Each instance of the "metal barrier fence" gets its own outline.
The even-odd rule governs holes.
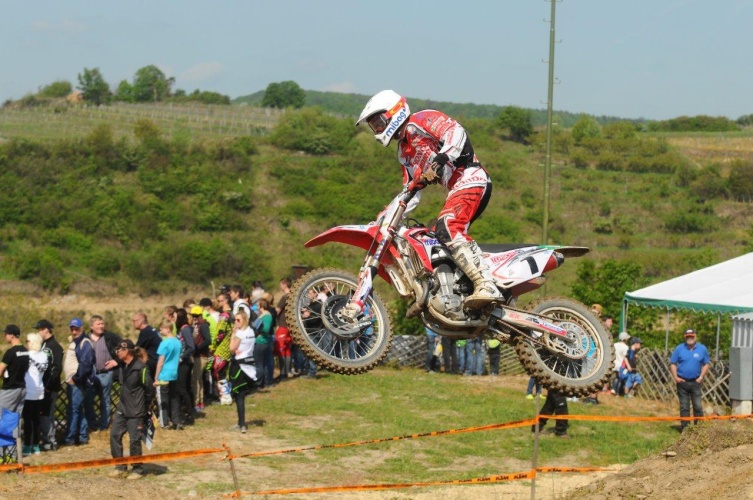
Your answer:
[[[644,348],[638,355],[637,367],[644,380],[637,392],[638,396],[658,401],[671,402],[676,400],[676,385],[670,370],[669,358],[663,351]],[[394,337],[392,347],[385,362],[405,366],[424,368],[427,351],[426,338],[422,336],[401,335]],[[702,387],[702,393],[704,401],[715,406],[730,406],[729,387],[730,376],[729,363],[722,361],[712,361],[710,368]],[[500,366],[499,375],[514,375],[525,373],[512,346],[504,344],[501,347]],[[488,368],[488,355],[485,363]]]

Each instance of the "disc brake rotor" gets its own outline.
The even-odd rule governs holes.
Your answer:
[[[322,307],[322,313],[321,318],[325,328],[335,335],[344,340],[353,340],[359,337],[363,331],[371,325],[371,321],[367,318],[351,322],[347,317],[342,314],[344,308],[348,303],[350,299],[350,295],[332,295],[326,299]]]
[[[561,322],[556,325],[568,331],[565,338],[552,335],[547,336],[547,342],[553,350],[561,353],[571,359],[579,360],[583,359],[587,356],[589,349],[589,343],[588,336],[581,326],[573,322]]]

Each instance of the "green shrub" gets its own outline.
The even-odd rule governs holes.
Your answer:
[[[325,114],[320,108],[307,108],[299,111],[290,111],[282,116],[270,137],[270,141],[276,146],[291,150],[297,150],[316,155],[320,155],[338,152],[345,152],[347,146],[354,134],[355,130],[350,120],[341,119]]]

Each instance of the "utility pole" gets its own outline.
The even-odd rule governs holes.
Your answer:
[[[547,113],[546,152],[544,170],[544,195],[543,226],[542,244],[548,244],[548,226],[550,206],[550,188],[551,166],[552,134],[553,104],[554,68],[555,42],[555,8],[558,0],[549,0],[551,4],[550,25],[549,54],[549,62]]]

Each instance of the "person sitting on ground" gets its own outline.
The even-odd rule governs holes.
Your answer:
[[[631,344],[623,363],[623,367],[621,371],[621,375],[624,381],[625,398],[633,397],[636,389],[643,381],[643,380],[637,369],[638,358],[637,355],[642,346],[642,340],[638,337],[632,337],[629,342]]]

